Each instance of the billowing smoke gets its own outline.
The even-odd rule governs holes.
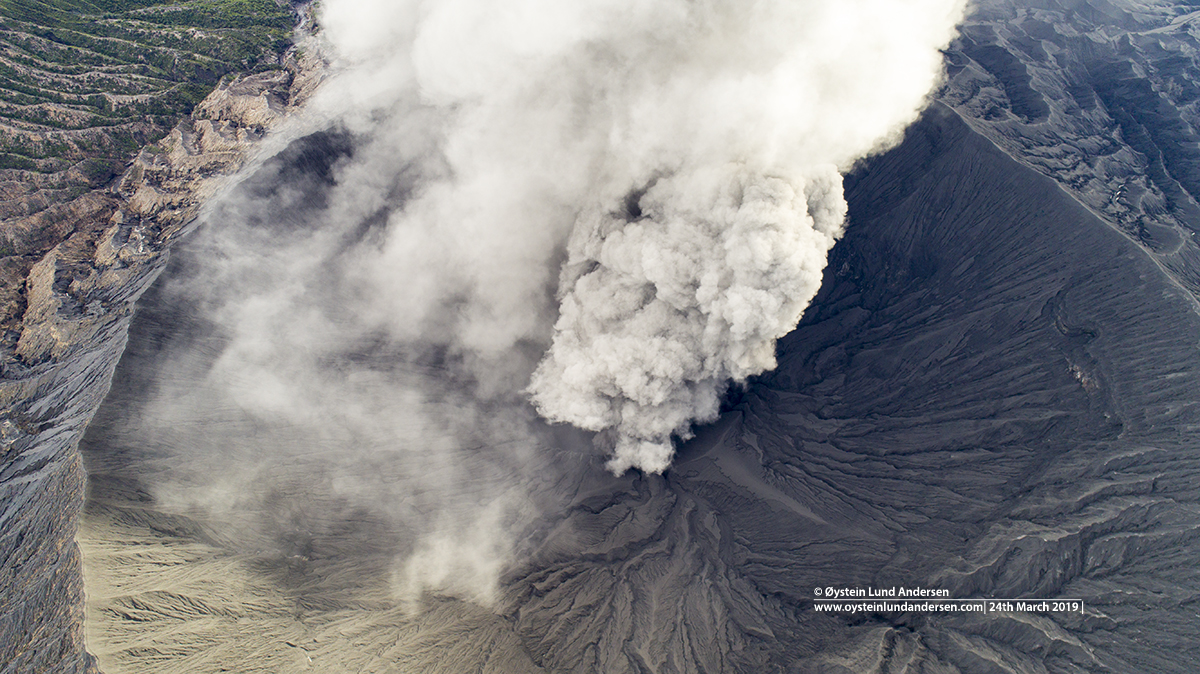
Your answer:
[[[716,419],[719,393],[729,380],[741,380],[775,366],[774,342],[792,329],[819,286],[827,252],[841,231],[845,208],[835,168],[813,169],[810,176],[757,172],[736,164],[697,176],[676,174],[653,183],[624,216],[604,214],[579,222],[569,245],[569,262],[562,277],[562,303],[551,349],[533,377],[531,388],[540,411],[549,418],[612,434],[616,453],[608,466],[618,474],[631,466],[656,473],[666,469],[672,456],[671,436],[689,437],[692,423]]]
[[[845,209],[838,171],[887,144],[916,116],[942,71],[940,54],[962,10],[962,0],[781,0],[523,1],[450,0],[371,7],[363,0],[330,1],[324,23],[341,52],[413,91],[414,100],[434,111],[440,175],[425,184],[420,198],[393,219],[382,277],[399,268],[421,291],[397,297],[392,316],[430,316],[429,294],[453,293],[466,301],[451,330],[457,345],[492,362],[522,341],[543,343],[546,319],[558,313],[550,348],[527,389],[544,417],[598,432],[615,453],[609,468],[662,472],[672,456],[672,436],[687,438],[693,423],[713,420],[725,385],[774,367],[774,341],[792,329],[818,287],[827,251],[839,236]],[[566,242],[566,261],[557,283],[558,308],[547,306],[546,282],[556,274]],[[452,264],[452,275],[413,273],[432,264]]]
[[[675,439],[715,416],[724,387],[774,366],[774,341],[793,328],[820,283],[827,252],[840,234],[845,212],[839,171],[898,138],[940,76],[940,54],[962,9],[962,0],[511,0],[325,0],[321,48],[334,55],[332,75],[278,138],[297,142],[255,169],[218,204],[184,256],[193,262],[159,293],[172,326],[192,311],[153,388],[150,404],[121,424],[129,445],[159,452],[145,466],[171,466],[156,482],[160,500],[183,509],[200,505],[252,523],[254,550],[275,548],[288,564],[323,565],[352,552],[376,558],[391,587],[412,600],[430,588],[487,602],[524,526],[579,483],[591,435],[543,419],[592,431],[613,472],[666,469]],[[321,566],[311,573],[323,583],[360,580],[361,564],[352,574]]]

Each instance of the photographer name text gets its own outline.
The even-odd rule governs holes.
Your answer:
[[[815,595],[827,599],[889,598],[948,598],[950,594],[948,589],[897,586],[886,588],[831,587],[816,588]]]

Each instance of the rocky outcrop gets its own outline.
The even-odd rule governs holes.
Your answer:
[[[315,84],[320,64],[314,56],[303,61],[292,52],[277,69],[225,81],[157,146],[143,149],[114,186],[38,214],[11,238],[33,247],[59,232],[65,236],[35,263],[3,270],[24,280],[21,287],[0,289],[0,301],[6,337],[0,353],[0,632],[0,673],[94,671],[82,639],[83,594],[80,555],[74,539],[84,498],[84,478],[77,441],[108,390],[113,370],[124,348],[134,304],[163,268],[169,249],[195,218],[202,203],[252,156],[259,142]]]
[[[227,75],[278,68],[280,53],[288,46],[297,12],[307,26],[307,9],[269,0],[231,3],[172,2],[106,3],[99,5],[68,0],[18,1],[0,3],[0,346],[11,347],[25,310],[25,281],[35,263],[74,233],[83,231],[88,240],[94,240],[103,232],[87,231],[104,226],[119,204],[102,190],[121,174],[142,146],[157,144]]]

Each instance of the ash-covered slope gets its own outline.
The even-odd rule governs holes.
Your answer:
[[[941,99],[897,148],[860,166],[846,181],[850,217],[845,238],[834,250],[821,292],[798,329],[779,345],[779,369],[751,383],[720,420],[683,447],[665,476],[611,478],[565,434],[536,430],[563,464],[521,473],[517,489],[540,494],[543,515],[523,531],[492,608],[427,595],[424,612],[411,614],[395,594],[395,563],[413,552],[415,531],[394,515],[447,485],[436,471],[417,481],[387,455],[333,465],[325,456],[361,456],[332,429],[257,420],[226,399],[189,416],[153,418],[153,384],[185,393],[197,371],[174,369],[173,356],[192,348],[200,371],[228,346],[219,332],[165,291],[140,314],[117,385],[85,447],[94,485],[83,544],[88,555],[89,641],[111,673],[236,671],[747,672],[1196,672],[1198,512],[1200,348],[1192,166],[1196,68],[1189,7],[1175,2],[1116,6],[1090,1],[979,4],[949,56],[951,77]],[[945,589],[954,597],[1082,599],[1082,613],[830,614],[813,609],[814,588],[897,586]],[[342,147],[339,132],[299,142],[262,180],[262,241],[283,241],[316,217]],[[240,452],[255,479],[229,478],[252,508],[236,514],[250,535],[194,506],[188,519],[153,495],[204,484],[206,474]],[[366,346],[355,357],[382,371],[407,357]],[[394,501],[348,498],[336,483],[374,487]],[[442,362],[418,362],[416,377],[436,377]],[[349,238],[375,236],[369,218]],[[469,502],[478,484],[451,485]],[[479,456],[497,439],[483,436]]]
[[[910,131],[904,145],[860,169],[848,181],[851,217],[846,239],[836,249],[823,290],[798,330],[781,343],[780,368],[751,385],[736,410],[687,447],[666,477],[640,479],[629,489],[582,498],[512,586],[512,617],[536,659],[554,671],[741,671],[1188,672],[1200,662],[1194,641],[1198,620],[1188,608],[1200,585],[1192,560],[1200,551],[1196,484],[1200,322],[1191,299],[1140,250],[1051,183],[1015,163],[941,107]],[[953,597],[1073,597],[1085,600],[1085,614],[831,616],[812,610],[814,587],[946,587]]]
[[[137,385],[109,402],[86,450],[97,481],[84,547],[90,561],[89,640],[111,672],[240,671],[735,672],[1192,672],[1200,660],[1194,641],[1198,620],[1188,606],[1200,588],[1196,476],[1200,323],[1192,300],[1144,249],[1094,215],[1051,181],[1011,159],[944,107],[930,110],[898,148],[869,162],[847,179],[850,224],[828,267],[824,287],[798,330],[781,344],[779,370],[752,383],[732,410],[680,450],[677,462],[664,476],[609,477],[596,463],[562,470],[573,477],[540,485],[568,504],[531,527],[492,611],[453,600],[435,600],[419,615],[407,614],[389,589],[390,530],[386,512],[331,504],[322,476],[306,473],[307,455],[268,474],[256,550],[213,534],[214,528],[164,512],[146,490],[147,479],[171,474],[176,447],[139,445]],[[1085,600],[1084,613],[830,615],[813,610],[813,588],[896,585],[949,589],[952,597],[1071,597]],[[180,309],[162,305],[134,327],[132,362],[154,369],[156,345],[189,323],[158,319]],[[361,468],[386,482],[387,462]]]
[[[1141,244],[1194,294],[1200,291],[1200,250],[1195,239],[1200,230],[1200,132],[1200,12],[1191,2],[1109,2],[1105,0],[1039,0],[1032,2],[999,1],[980,3],[961,27],[961,35],[948,52],[949,82],[940,96],[975,128],[1020,161],[1053,178],[1093,210]]]

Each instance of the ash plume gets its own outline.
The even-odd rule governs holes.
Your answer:
[[[638,200],[639,217],[631,223],[605,214],[577,225],[569,246],[569,261],[562,278],[563,299],[551,349],[535,373],[530,388],[543,416],[611,435],[615,454],[608,466],[618,474],[631,467],[659,473],[670,464],[673,436],[688,438],[693,423],[715,420],[723,386],[775,367],[774,341],[791,330],[819,287],[827,252],[839,236],[846,208],[840,193],[840,176],[832,166],[808,176],[754,172],[736,164],[715,176],[675,176],[659,181]]]
[[[692,424],[714,419],[723,387],[774,367],[774,341],[792,329],[819,285],[827,251],[839,236],[845,209],[838,175],[860,157],[888,146],[918,113],[941,74],[940,48],[947,44],[964,6],[960,0],[767,1],[751,3],[672,0],[638,3],[597,0],[568,3],[465,0],[389,6],[398,28],[389,32],[363,18],[373,14],[362,0],[331,2],[324,16],[329,35],[345,54],[410,84],[414,101],[435,112],[438,164],[444,172],[425,184],[421,196],[392,221],[378,279],[439,263],[455,267],[447,274],[418,274],[420,307],[407,294],[381,313],[420,317],[444,316],[428,296],[451,291],[465,302],[448,330],[456,347],[494,366],[519,344],[550,345],[527,389],[543,417],[598,432],[614,453],[609,468],[661,472],[670,464],[673,437],[688,438]],[[553,299],[546,290],[557,273],[558,286]]]
[[[839,171],[897,140],[941,75],[940,55],[963,8],[960,0],[797,0],[513,1],[327,0],[321,13],[322,37],[306,47],[332,55],[330,77],[276,141],[287,149],[257,165],[217,203],[183,257],[190,265],[160,291],[169,313],[193,312],[195,325],[168,347],[147,404],[126,426],[131,445],[175,455],[156,487],[159,502],[250,523],[255,551],[276,546],[281,557],[317,565],[322,549],[345,551],[348,536],[382,560],[392,589],[411,602],[430,589],[488,603],[527,526],[577,484],[593,443],[613,471],[666,469],[674,441],[715,416],[723,388],[774,366],[774,341],[792,329],[820,284],[827,252],[840,235],[845,211]],[[313,576],[334,579],[357,575],[320,572]]]

